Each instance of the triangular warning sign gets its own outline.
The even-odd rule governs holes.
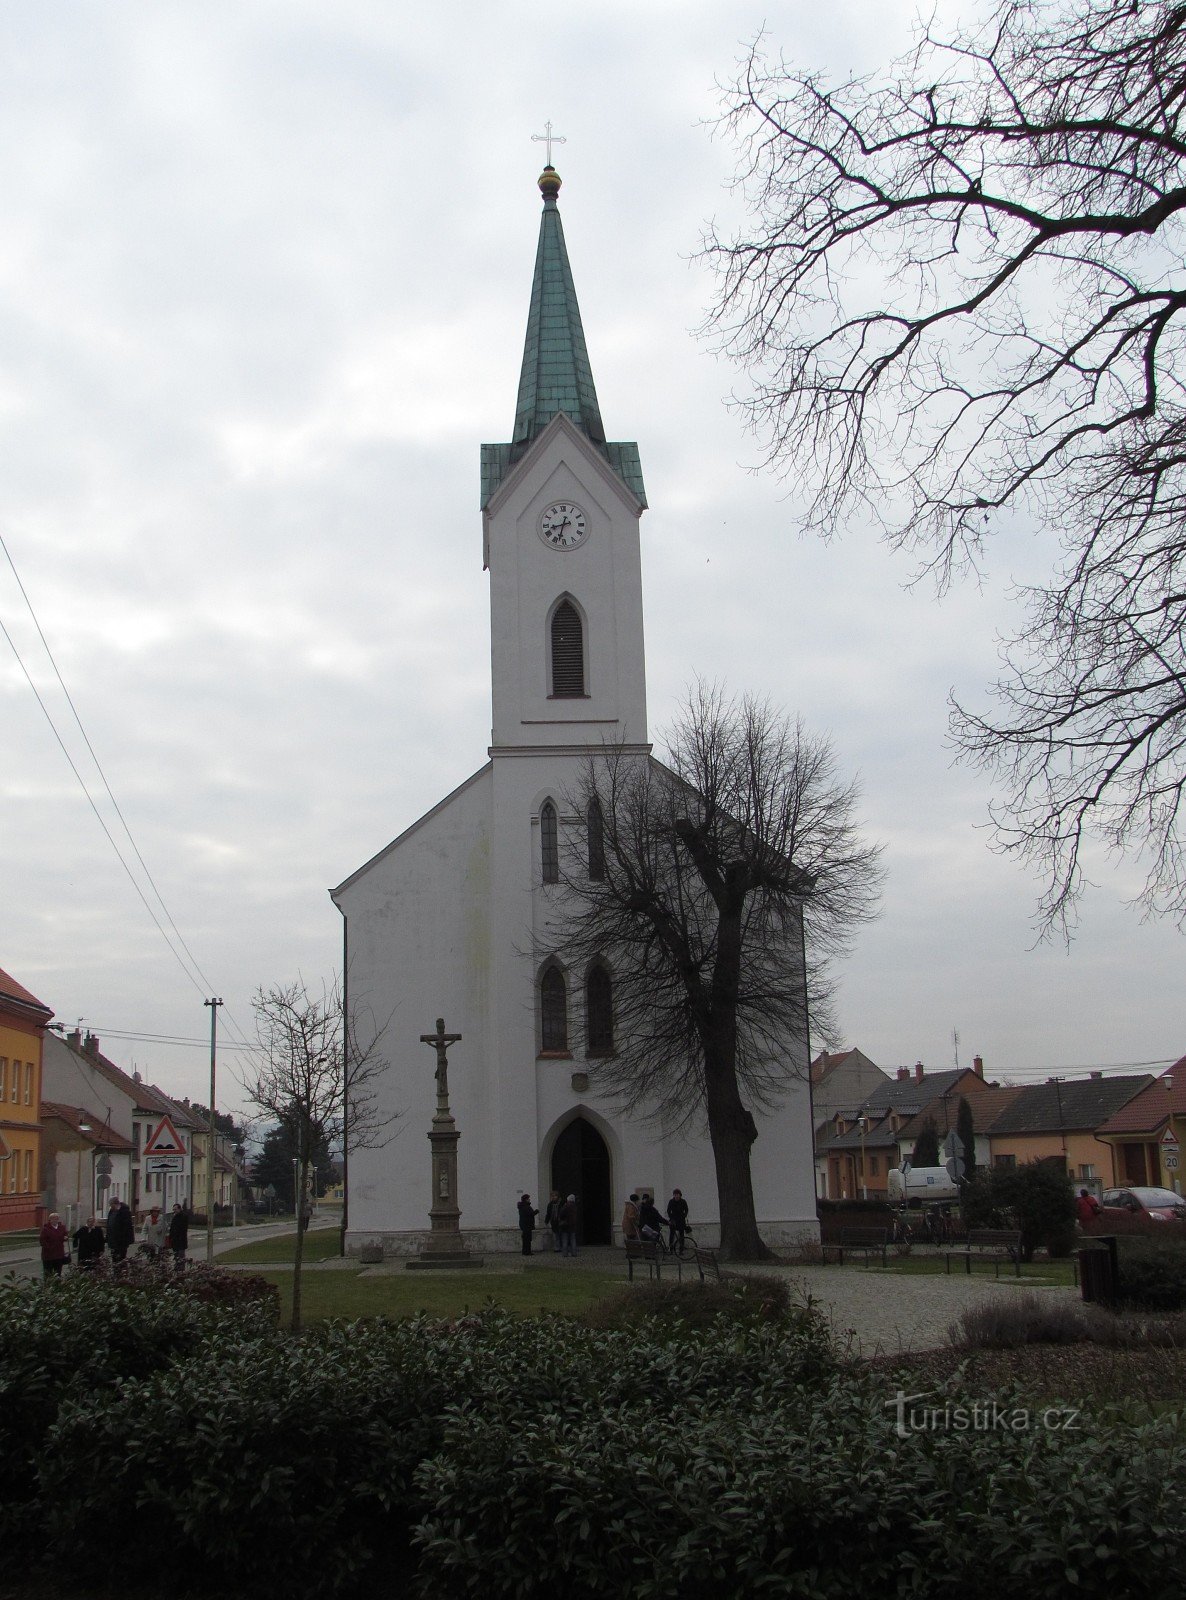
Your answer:
[[[185,1154],[185,1146],[166,1115],[157,1127],[144,1147],[144,1154]]]
[[[1176,1144],[1179,1142],[1172,1123],[1166,1127],[1160,1142],[1164,1144]]]

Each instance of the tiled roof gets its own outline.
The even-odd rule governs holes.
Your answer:
[[[53,1011],[4,970],[0,968],[0,999],[6,999],[16,1002],[21,1009],[28,1008],[43,1013],[46,1021],[53,1017]]]
[[[124,1152],[133,1150],[131,1142],[101,1119],[81,1108],[54,1102],[42,1102],[41,1110],[44,1117],[54,1118],[63,1121],[76,1135],[97,1147]],[[80,1126],[84,1121],[90,1126],[85,1130]]]
[[[869,1093],[859,1106],[852,1106],[852,1111],[862,1110],[866,1113],[895,1109],[903,1116],[915,1115],[933,1102],[973,1079],[982,1082],[971,1069],[959,1068],[927,1073],[919,1080],[912,1074],[906,1079],[891,1078]],[[983,1092],[975,1088],[974,1093]]]
[[[812,1083],[818,1085],[847,1060],[857,1053],[855,1046],[846,1051],[833,1054],[821,1053],[811,1064],[810,1074]]]
[[[995,1121],[992,1130],[993,1136],[1098,1129],[1124,1105],[1153,1081],[1148,1074],[1047,1082],[1026,1086]]]
[[[966,1096],[948,1096],[948,1120],[951,1127],[955,1128],[960,1098],[965,1098],[972,1112],[973,1128],[976,1133],[986,1134],[992,1131],[997,1118],[1024,1092],[1021,1086],[996,1086],[978,1091]],[[935,1118],[936,1110],[941,1110],[941,1099],[911,1119],[902,1129],[903,1137],[917,1138],[928,1113],[936,1120],[940,1134],[944,1133],[941,1118]]]
[[[507,473],[558,413],[563,413],[596,448],[641,503],[646,504],[637,444],[606,441],[557,202],[560,181],[549,167],[539,181],[544,200],[512,439],[509,444],[484,444],[481,448],[483,509]]]
[[[1156,1133],[1160,1130],[1169,1116],[1186,1117],[1186,1056],[1166,1072],[1157,1078],[1146,1088],[1118,1109],[1096,1130],[1097,1134]]]

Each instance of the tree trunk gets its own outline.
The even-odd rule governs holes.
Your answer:
[[[301,1273],[303,1258],[304,1230],[302,1225],[305,1197],[308,1185],[309,1160],[303,1153],[299,1165],[299,1176],[298,1191],[296,1197],[296,1223],[297,1227],[292,1292],[292,1310],[291,1327],[293,1332],[299,1332],[301,1324]]]
[[[714,1158],[720,1212],[721,1254],[726,1260],[763,1261],[771,1259],[771,1253],[758,1234],[749,1153],[757,1133],[752,1116],[743,1104],[731,1065],[706,1053],[705,1069],[707,1122]]]

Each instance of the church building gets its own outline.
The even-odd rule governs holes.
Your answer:
[[[427,1138],[436,1099],[432,1055],[420,1040],[439,1016],[460,1039],[449,1054],[449,1093],[460,1136],[458,1202],[465,1243],[478,1251],[519,1248],[516,1200],[527,1192],[542,1215],[550,1189],[578,1196],[581,1241],[588,1246],[618,1242],[622,1204],[630,1192],[652,1192],[662,1211],[675,1186],[684,1191],[697,1239],[715,1245],[719,1218],[713,1159],[706,1134],[678,1133],[621,1116],[598,1092],[598,1062],[613,1040],[613,964],[571,972],[547,952],[549,886],[559,880],[559,850],[588,820],[568,813],[587,756],[609,742],[649,759],[639,524],[646,501],[637,443],[606,440],[557,205],[560,178],[549,164],[539,181],[543,207],[512,440],[480,447],[484,562],[491,578],[492,738],[485,765],[331,892],[343,917],[347,1005],[361,1049],[380,1029],[382,1111],[400,1116],[394,1138],[382,1149],[351,1148],[348,1174],[349,1248],[378,1243],[394,1254],[415,1254],[429,1227],[431,1172]],[[806,1046],[793,1044],[785,1101],[761,1117],[751,1166],[759,1226],[768,1244],[817,1237]]]

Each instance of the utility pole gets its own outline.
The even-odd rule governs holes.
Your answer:
[[[216,1073],[217,1010],[224,1004],[222,998],[211,998],[203,1002],[211,1011],[210,1077],[208,1135],[208,1143],[206,1161],[206,1211],[207,1215],[206,1260],[208,1265],[213,1264],[214,1250],[214,1218],[213,1205],[214,1187],[213,1183],[214,1161]]]

